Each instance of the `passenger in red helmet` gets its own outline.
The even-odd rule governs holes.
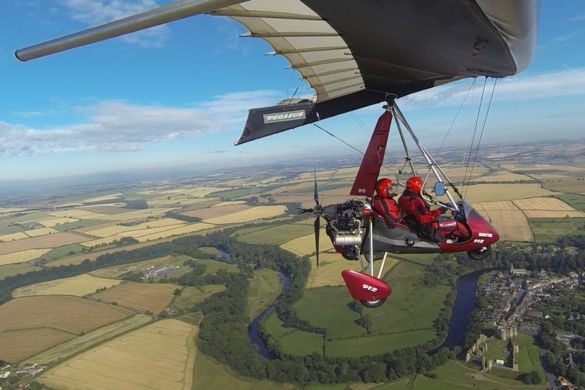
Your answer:
[[[464,225],[457,221],[450,219],[439,223],[436,219],[447,210],[442,208],[431,210],[428,204],[422,197],[421,193],[423,181],[419,176],[411,176],[406,183],[406,188],[398,201],[399,206],[406,215],[406,221],[411,229],[421,236],[438,241],[444,242],[449,238],[457,240],[465,240],[470,236]]]
[[[396,195],[392,187],[393,183],[391,179],[387,178],[382,178],[376,182],[376,194],[373,200],[373,207],[376,212],[383,217],[387,224],[393,225],[401,221],[402,217],[401,212],[398,207],[398,205],[394,197]]]
[[[399,198],[398,203],[401,209],[409,216],[421,225],[428,225],[433,223],[443,212],[439,209],[431,210],[421,195],[421,190],[423,182],[421,178],[417,176],[411,176],[406,183],[406,188],[401,197]]]

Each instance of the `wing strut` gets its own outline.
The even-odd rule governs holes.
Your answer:
[[[19,60],[25,61],[52,54],[96,42],[167,23],[172,21],[215,10],[221,8],[241,3],[247,0],[182,0],[128,17],[62,37],[18,50],[14,53]]]

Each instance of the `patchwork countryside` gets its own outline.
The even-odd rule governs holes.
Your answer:
[[[457,149],[437,154],[445,171],[476,210],[496,228],[501,237],[487,258],[475,261],[463,254],[388,254],[381,278],[392,287],[392,296],[379,308],[366,308],[350,297],[340,273],[346,269],[360,271],[365,262],[345,260],[334,248],[322,225],[317,266],[313,214],[298,211],[313,207],[316,181],[321,205],[346,201],[360,162],[345,158],[317,159],[284,163],[278,166],[258,166],[159,179],[136,179],[132,181],[64,186],[56,190],[19,193],[17,188],[0,194],[0,388],[63,389],[192,389],[215,388],[269,389],[276,388],[339,389],[512,389],[583,388],[585,384],[585,143],[542,142],[538,144],[483,146],[480,160],[471,168],[448,159]],[[403,163],[396,158],[382,168],[381,174],[393,179],[399,194],[408,175],[399,175]]]

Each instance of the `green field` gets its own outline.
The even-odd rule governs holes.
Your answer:
[[[555,242],[558,237],[569,235],[585,235],[585,230],[579,230],[579,227],[585,226],[585,218],[530,218],[528,221],[533,232],[535,241],[538,242]]]
[[[175,297],[170,305],[170,309],[185,310],[191,310],[194,305],[203,301],[212,295],[225,290],[225,285],[205,285],[203,286],[189,286],[185,287],[181,290],[181,294]]]
[[[579,194],[573,194],[565,193],[567,194],[557,195],[555,196],[560,199],[574,208],[578,210],[582,210],[585,211],[585,195]]]
[[[330,339],[326,346],[326,354],[333,356],[359,356],[364,354],[383,353],[392,350],[420,345],[432,340],[436,335],[432,324],[443,306],[444,299],[452,288],[442,285],[427,287],[421,285],[420,280],[424,273],[425,266],[414,260],[427,261],[430,257],[412,258],[407,261],[402,261],[391,270],[385,277],[393,289],[393,294],[384,305],[376,309],[364,309],[362,314],[371,320],[370,336],[364,328],[356,324],[361,314],[352,311],[348,305],[352,301],[345,287],[323,287],[306,290],[303,297],[294,307],[300,318],[315,326],[327,329],[327,335]]]
[[[219,198],[225,201],[229,201],[238,199],[242,199],[248,197],[252,195],[258,195],[270,191],[273,187],[253,187],[251,188],[241,188],[230,190],[221,191],[210,193],[205,197],[212,198]]]
[[[395,350],[409,347],[429,341],[435,337],[435,333],[434,329],[430,328],[406,332],[399,332],[395,333],[338,340],[331,341],[326,343],[326,355],[333,357],[339,357],[343,356],[352,357],[357,357],[365,355],[370,355],[381,354]]]
[[[312,233],[313,229],[305,223],[295,223],[287,224],[285,223],[274,226],[254,227],[238,230],[234,235],[238,240],[253,244],[266,244],[281,245],[293,239],[307,235]]]
[[[25,263],[20,263],[0,266],[0,280],[1,280],[7,277],[32,271],[40,270],[42,268],[31,265],[29,261]]]
[[[109,221],[100,220],[84,219],[75,222],[65,223],[57,225],[53,228],[59,231],[64,232],[91,226],[102,224]]]
[[[21,232],[25,230],[25,229],[20,226],[16,225],[9,225],[11,226],[0,227],[0,235],[13,234],[11,233]]]
[[[541,379],[544,380],[545,374],[540,362],[540,352],[538,346],[536,346],[533,339],[530,335],[522,333],[518,333],[517,341],[519,346],[519,350],[518,359],[519,369],[521,373],[528,373],[534,371],[536,371]]]
[[[496,360],[500,359],[506,361],[509,354],[507,346],[508,342],[503,340],[494,338],[489,338],[486,343],[488,348],[484,355],[486,359]]]
[[[196,359],[194,365],[192,389],[196,390],[200,389],[219,390],[229,389],[256,390],[289,389],[294,389],[295,385],[278,383],[266,380],[262,381],[238,375],[225,366],[221,364],[199,351],[197,351]]]
[[[345,286],[338,286],[336,287],[322,287],[305,290],[303,297],[293,306],[300,318],[309,322],[314,326],[326,328],[329,336],[335,339],[353,337],[360,337],[366,334],[363,327],[357,325],[355,321],[361,318],[359,314],[351,310],[348,306],[352,301]]]
[[[250,285],[248,295],[247,308],[247,312],[250,319],[255,318],[260,312],[273,303],[280,293],[282,288],[282,284],[280,279],[280,275],[278,272],[268,269],[261,269],[254,272],[253,277],[250,281]]]
[[[322,335],[314,333],[306,332],[293,328],[284,327],[274,312],[265,319],[264,325],[268,331],[280,344],[281,351],[288,354],[302,356],[309,355],[313,353],[322,353],[323,347],[323,339]]]
[[[43,257],[47,258],[50,260],[54,260],[65,256],[72,255],[80,253],[86,248],[79,244],[71,244],[73,245],[68,245],[56,248],[46,253]]]

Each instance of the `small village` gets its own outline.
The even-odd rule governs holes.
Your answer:
[[[495,271],[483,275],[478,284],[476,297],[486,327],[493,330],[490,335],[481,335],[466,353],[466,361],[476,363],[486,372],[493,369],[518,371],[518,357],[520,350],[519,333],[537,336],[541,330],[541,320],[550,320],[552,313],[548,311],[559,301],[559,295],[582,288],[585,284],[585,273],[570,272],[567,276],[563,276],[544,271],[534,272],[524,269],[516,268],[512,265],[508,271]],[[571,356],[576,350],[571,342],[580,336],[569,332],[557,331],[556,339],[566,347],[563,357],[567,366],[574,367]],[[576,388],[565,378],[558,377],[555,382],[559,389],[572,389]],[[582,313],[572,313],[564,319],[569,322],[574,321],[583,321],[585,317]]]

